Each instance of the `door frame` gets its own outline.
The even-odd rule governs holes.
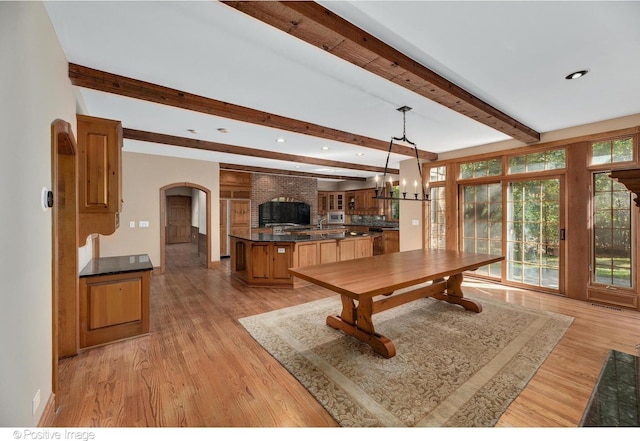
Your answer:
[[[211,190],[198,184],[185,182],[171,184],[161,187],[159,191],[160,195],[160,211],[159,215],[160,235],[160,261],[159,274],[164,274],[166,269],[166,191],[173,188],[182,187],[186,187],[196,189],[205,193],[206,199],[206,215],[207,241],[207,268],[213,268],[211,243],[212,237],[211,208]]]
[[[58,392],[58,360],[60,352],[60,339],[61,329],[65,342],[63,356],[77,355],[78,346],[78,327],[77,322],[78,292],[78,237],[77,220],[78,216],[77,201],[77,145],[70,123],[57,119],[51,124],[52,162],[52,191],[53,195],[52,218],[52,390],[54,411],[58,406],[56,396]]]

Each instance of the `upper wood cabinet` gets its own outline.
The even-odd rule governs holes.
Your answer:
[[[327,192],[319,191],[318,192],[318,205],[317,209],[318,211],[318,215],[324,215],[327,213],[328,209],[328,196]]]
[[[252,179],[252,174],[247,172],[240,172],[225,170],[220,170],[220,198],[251,199]]]
[[[123,143],[122,126],[120,121],[77,115],[78,150],[78,218],[79,241],[81,246],[86,243],[86,239],[90,234],[97,233],[105,235],[113,234],[119,225],[119,214],[122,208],[122,166],[121,151]]]
[[[375,194],[375,189],[371,188],[349,191],[345,193],[345,205],[347,214],[368,215],[374,215],[383,214],[383,204],[379,203],[382,202],[374,198]]]
[[[343,192],[338,192],[318,191],[318,214],[323,215],[330,211],[345,211],[345,206],[344,202],[345,196]]]

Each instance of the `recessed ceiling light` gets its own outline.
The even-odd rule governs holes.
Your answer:
[[[277,137],[276,142],[281,143],[282,143],[286,142],[284,138],[278,138]]]
[[[196,129],[187,129],[187,131],[193,134],[198,134],[198,130]]]
[[[572,73],[566,76],[565,79],[569,80],[581,78],[589,72],[588,70],[581,70]]]
[[[226,128],[217,128],[218,132],[223,133],[225,134],[229,132],[230,131]]]
[[[321,147],[322,150],[326,150],[324,151],[331,149],[327,146],[325,146]]]
[[[356,153],[356,156],[364,156],[364,153],[360,152]]]

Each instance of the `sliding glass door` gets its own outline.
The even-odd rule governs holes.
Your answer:
[[[561,178],[556,178],[531,180],[513,180],[487,184],[462,186],[462,251],[499,255],[505,255],[505,264],[498,263],[480,268],[473,273],[509,282],[559,291],[561,286],[560,274],[562,252],[560,244],[562,223],[561,214]]]
[[[560,289],[560,241],[561,237],[560,200],[560,179],[531,180],[507,183],[506,261],[506,279],[513,282],[556,290]]]

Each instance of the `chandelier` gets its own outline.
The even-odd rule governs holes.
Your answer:
[[[406,137],[406,112],[410,111],[411,107],[405,106],[396,109],[403,113],[403,132],[402,137],[392,137],[390,141],[388,154],[385,166],[382,182],[382,187],[378,189],[378,176],[376,175],[376,182],[375,195],[372,199],[387,200],[427,201],[429,202],[428,183],[423,187],[422,168],[419,159],[417,145]],[[400,197],[400,189],[395,197],[391,177],[389,177],[389,188],[388,195],[385,189],[385,185],[389,159],[393,147],[394,141],[403,141],[413,146],[415,152],[418,171],[420,179],[420,193],[418,190],[418,180],[414,181],[414,189],[413,198],[407,198],[406,181],[402,180],[402,197]]]

